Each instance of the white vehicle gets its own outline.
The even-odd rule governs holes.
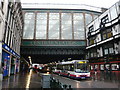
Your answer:
[[[56,73],[60,75],[66,76],[72,78],[79,79],[83,79],[90,78],[89,63],[89,61],[87,60],[71,60],[73,61],[61,62],[56,65],[56,70],[54,70],[54,73]]]

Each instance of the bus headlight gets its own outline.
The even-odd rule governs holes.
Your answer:
[[[76,75],[76,77],[80,77],[80,75]]]

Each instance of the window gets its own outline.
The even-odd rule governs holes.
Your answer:
[[[36,26],[36,39],[46,39],[47,31],[47,13],[37,13],[37,17]]]
[[[107,34],[107,38],[113,37],[112,36],[112,32],[108,32]]]
[[[59,13],[50,13],[49,16],[49,25],[48,38],[51,39],[59,39],[60,31],[60,27],[59,29],[60,26]]]
[[[64,39],[72,39],[72,14],[70,13],[62,13],[61,16],[61,38]]]
[[[25,20],[24,21],[25,25],[24,26],[23,39],[33,39],[34,35],[34,28],[35,18],[35,14],[32,12],[27,12],[29,13],[25,13]]]
[[[111,54],[113,54],[114,53],[113,44],[106,44],[104,47],[104,55]]]
[[[103,40],[107,39],[107,37],[106,33],[103,33]]]
[[[104,27],[105,24],[109,22],[108,15],[107,15],[101,19],[101,23],[100,27]]]
[[[89,32],[90,32],[94,31],[94,28],[92,24],[89,28]]]
[[[116,5],[114,5],[110,8],[111,20],[115,19],[118,15],[117,14]]]
[[[104,24],[108,22],[109,22],[108,15],[107,15],[101,19],[101,22]]]
[[[89,45],[93,45],[95,42],[96,37],[94,36],[95,37],[91,37],[89,40]]]
[[[97,49],[93,49],[95,50],[91,50],[90,53],[90,57],[97,57]]]
[[[97,69],[98,69],[98,65],[94,65],[94,68]]]
[[[85,22],[87,26],[92,20],[92,15],[91,14],[87,14],[86,12],[85,17]]]
[[[108,53],[108,49],[104,49],[104,54],[107,55]]]
[[[111,66],[112,70],[118,70],[119,67],[118,64],[112,64]]]
[[[90,53],[91,57],[93,57],[93,53],[92,52]]]
[[[110,54],[114,53],[114,52],[113,48],[109,48],[109,52]]]
[[[93,70],[94,69],[92,65],[91,66],[91,70]]]
[[[73,21],[74,35],[74,39],[81,39],[81,40],[85,39],[85,35],[84,26],[83,14],[81,13],[74,13],[73,16]]]
[[[112,37],[113,36],[111,28],[109,29],[108,29],[102,32],[102,39],[104,40]]]
[[[110,70],[110,64],[106,64],[105,67],[106,69]]]
[[[104,70],[104,65],[100,65],[100,70]]]

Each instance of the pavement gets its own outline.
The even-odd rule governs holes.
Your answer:
[[[9,77],[3,79],[2,85],[1,85],[3,89],[8,88],[41,88],[40,81],[40,80],[39,76],[35,73],[31,71],[31,72],[28,73],[24,72],[14,75],[12,75]]]

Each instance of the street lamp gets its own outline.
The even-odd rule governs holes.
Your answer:
[[[32,65],[31,56],[28,56],[30,63],[30,65]]]

